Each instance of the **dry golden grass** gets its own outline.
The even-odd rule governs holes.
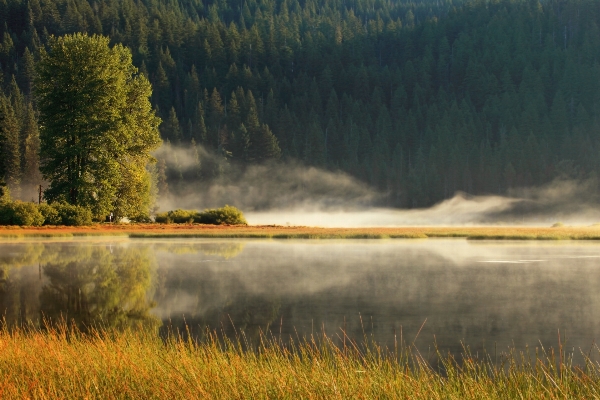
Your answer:
[[[16,227],[4,226],[0,227],[0,238],[80,236],[109,235],[120,235],[138,238],[179,237],[186,238],[222,238],[325,239],[412,238],[452,237],[462,237],[470,239],[554,240],[574,239],[579,240],[600,240],[600,226],[558,227],[511,227],[507,226],[487,227],[409,227],[387,228],[326,228],[295,226],[222,226],[193,224],[97,224],[89,227],[57,227],[53,226],[35,227]]]
[[[433,366],[421,358],[416,350],[403,349],[386,351],[373,345],[362,347],[351,345],[345,348],[335,347],[327,337],[305,342],[294,347],[283,347],[276,339],[266,340],[253,352],[242,351],[240,344],[209,339],[206,343],[198,344],[189,341],[170,339],[163,342],[155,333],[139,331],[93,333],[86,335],[60,327],[49,331],[0,331],[0,397],[15,399],[53,399],[62,398],[109,399],[123,398],[132,399],[243,399],[266,398],[289,399],[304,398],[325,399],[334,398],[477,399],[531,399],[598,398],[600,391],[600,368],[592,362],[581,368],[565,362],[564,354],[544,353],[530,355],[513,352],[504,355],[499,363],[493,363],[490,357],[481,361],[466,354],[459,362],[441,355]]]

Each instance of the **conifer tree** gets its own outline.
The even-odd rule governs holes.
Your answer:
[[[279,159],[281,155],[281,151],[276,138],[266,124],[263,124],[249,132],[249,138],[250,143],[249,150],[249,159],[255,162],[260,163],[270,160],[274,160]]]
[[[23,176],[23,183],[24,183],[30,186],[35,186],[42,183],[42,177],[39,169],[40,165],[39,160],[40,140],[37,119],[31,103],[28,102],[22,132],[23,133],[24,143],[22,166]]]
[[[167,120],[162,124],[160,129],[163,135],[163,137],[171,141],[172,143],[177,144],[181,143],[182,138],[182,134],[180,124],[174,107],[171,107]]]
[[[19,72],[18,79],[19,77],[19,85],[22,89],[25,96],[30,96],[32,92],[33,88],[33,84],[35,73],[35,63],[33,55],[27,46],[20,61]]]
[[[224,109],[221,97],[219,93],[216,88],[213,88],[208,105],[208,142],[212,147],[216,149],[219,145],[219,131],[220,131],[224,116]]]
[[[21,182],[21,167],[20,134],[20,127],[12,105],[9,99],[2,95],[0,98],[0,112],[3,118],[1,122],[0,130],[3,135],[3,141],[2,152],[4,156],[3,164],[4,174],[4,180],[11,189],[14,195],[19,196],[19,186]]]

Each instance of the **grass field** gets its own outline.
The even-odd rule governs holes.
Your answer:
[[[397,349],[382,349],[375,346],[358,346],[349,342],[346,347],[336,347],[326,336],[306,341],[295,347],[284,347],[275,339],[265,340],[254,352],[242,351],[240,344],[211,340],[201,344],[173,339],[164,341],[152,332],[137,331],[93,333],[86,335],[60,327],[49,331],[0,331],[0,398],[52,399],[64,398],[108,399],[115,398],[144,399],[160,398],[179,399],[329,398],[484,399],[531,399],[598,398],[600,391],[600,367],[590,362],[583,366],[572,366],[561,351],[537,350],[532,354],[510,352],[500,355],[494,361],[491,356],[477,359],[467,354],[457,359],[441,355],[432,363],[424,360],[416,349],[405,347]]]
[[[505,226],[483,227],[409,227],[387,228],[326,228],[295,226],[224,226],[192,224],[97,224],[89,227],[58,227],[54,226],[34,227],[22,227],[4,226],[0,227],[0,238],[43,237],[63,237],[109,235],[120,235],[135,238],[260,238],[283,239],[359,239],[459,237],[470,239],[551,240],[600,240],[600,226],[556,227],[513,227]]]

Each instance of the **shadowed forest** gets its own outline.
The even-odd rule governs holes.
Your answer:
[[[423,208],[462,191],[472,194],[504,194],[511,188],[541,185],[557,179],[595,179],[600,168],[598,132],[600,128],[600,3],[590,0],[435,1],[341,0],[223,0],[203,2],[199,0],[0,0],[0,61],[3,93],[0,97],[3,133],[1,153],[12,194],[27,200],[37,196],[33,188],[40,184],[37,110],[33,87],[34,67],[50,36],[78,32],[106,35],[131,49],[134,63],[153,85],[152,102],[163,122],[160,128],[166,146],[190,148],[196,158],[186,167],[161,159],[152,167],[160,195],[187,185],[202,186],[226,177],[231,169],[281,160],[347,173],[386,194],[386,206]]]

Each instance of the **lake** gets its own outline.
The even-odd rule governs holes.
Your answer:
[[[31,239],[0,242],[0,307],[9,325],[42,324],[42,318],[51,321],[64,317],[84,328],[93,325],[124,327],[146,325],[164,335],[169,330],[187,331],[200,340],[208,328],[228,336],[243,335],[247,343],[256,343],[262,331],[284,341],[325,333],[338,343],[348,340],[364,341],[365,337],[391,349],[400,342],[415,346],[423,355],[432,354],[434,342],[442,352],[462,353],[465,345],[474,354],[499,354],[511,348],[558,347],[559,341],[580,360],[580,351],[588,352],[600,333],[600,243],[580,241],[468,241],[463,239],[353,240],[132,239],[117,237],[70,239]]]

